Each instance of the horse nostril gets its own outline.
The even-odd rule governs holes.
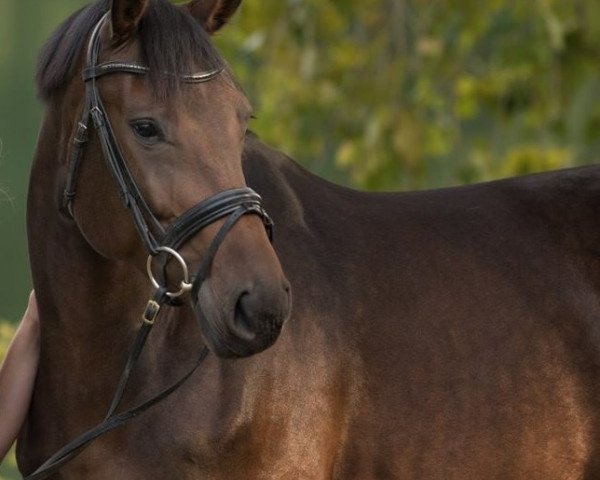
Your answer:
[[[289,314],[290,296],[290,284],[284,281],[282,290],[267,288],[261,285],[255,285],[253,289],[243,291],[239,296],[235,305],[233,318],[230,324],[230,329],[238,338],[248,341],[272,341],[279,333],[285,320]]]
[[[243,292],[238,299],[235,306],[233,327],[237,336],[243,339],[252,340],[255,338],[255,329],[247,308],[247,305],[250,294],[247,292]]]

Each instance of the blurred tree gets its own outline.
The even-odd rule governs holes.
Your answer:
[[[269,3],[247,0],[230,28],[218,40],[252,99],[258,104],[258,119],[253,127],[268,142],[282,147],[315,171],[336,180],[369,189],[422,188],[469,182],[592,162],[598,155],[600,139],[595,133],[600,122],[600,46],[600,4],[591,0],[578,0],[566,3],[555,0],[518,1],[492,0],[488,2],[439,0],[291,0]]]

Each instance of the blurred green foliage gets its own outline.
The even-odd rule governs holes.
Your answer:
[[[9,322],[5,320],[0,320],[0,363],[5,355],[9,344],[11,340],[15,330],[14,326]]]
[[[592,0],[473,1],[429,0],[290,0],[283,2],[246,2],[232,29],[222,34],[221,44],[246,89],[258,107],[258,119],[254,127],[267,142],[278,145],[318,173],[361,188],[376,189],[414,189],[464,183],[594,162],[600,148],[600,4]]]
[[[25,210],[28,175],[42,112],[41,106],[36,98],[33,78],[38,52],[43,43],[57,25],[76,9],[86,3],[81,0],[49,0],[43,3],[37,0],[0,0],[0,226],[2,233],[0,237],[0,264],[3,273],[0,277],[0,317],[16,321],[26,305],[30,282],[25,231]]]
[[[0,364],[4,357],[15,330],[13,325],[9,322],[5,320],[0,320]],[[14,480],[19,478],[13,451],[11,451],[7,458],[0,466],[0,480]]]
[[[19,474],[17,467],[13,448],[5,460],[0,466],[0,480],[17,480],[22,478]]]
[[[251,127],[267,142],[288,153],[316,173],[334,181],[359,188],[387,190],[416,189],[459,184],[595,162],[600,148],[600,3],[595,0],[533,0],[526,2],[515,0],[290,0],[276,1],[244,0],[240,12],[215,40],[253,102],[257,117]],[[45,0],[42,9],[40,0],[0,0],[0,187],[7,192],[0,199],[0,261],[4,274],[0,278],[0,315],[16,321],[26,302],[29,285],[24,222],[27,177],[42,109],[35,97],[32,80],[37,52],[52,30],[86,0]]]

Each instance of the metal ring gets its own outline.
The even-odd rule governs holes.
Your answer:
[[[180,290],[176,292],[167,292],[166,295],[171,298],[176,298],[191,290],[192,284],[190,283],[188,267],[183,257],[178,252],[171,248],[162,246],[155,249],[158,252],[162,252],[167,253],[178,261],[182,269],[183,275],[183,279],[180,284]],[[152,262],[155,257],[151,255],[147,261],[147,272],[152,285],[157,289],[162,288],[154,276],[152,268]]]

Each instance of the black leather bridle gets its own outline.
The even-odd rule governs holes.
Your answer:
[[[255,214],[261,217],[271,240],[273,223],[263,208],[260,196],[250,188],[242,188],[223,191],[199,203],[182,214],[165,230],[145,200],[128,167],[118,143],[97,88],[97,78],[112,74],[123,74],[144,75],[149,71],[146,66],[133,62],[109,62],[98,64],[101,44],[100,32],[110,13],[108,11],[94,27],[89,40],[85,66],[82,76],[85,83],[85,101],[81,118],[78,124],[70,159],[64,195],[63,208],[74,218],[73,204],[76,197],[76,186],[85,146],[89,137],[90,117],[99,138],[105,160],[116,183],[125,206],[129,209],[142,242],[149,253],[147,268],[150,280],[156,290],[146,307],[142,317],[142,324],[131,347],[127,361],[109,409],[103,422],[75,439],[51,457],[24,480],[39,480],[47,477],[81,452],[91,441],[123,424],[164,399],[184,384],[208,355],[208,349],[203,345],[192,369],[170,386],[148,400],[122,413],[116,413],[122,399],[132,371],[141,353],[151,329],[164,304],[173,305],[181,295],[189,292],[194,303],[198,303],[198,294],[221,244],[238,220],[247,214]],[[201,230],[221,219],[225,219],[209,247],[194,278],[189,277],[187,264],[177,250]],[[166,285],[166,265],[172,257],[181,265],[183,276],[179,291],[169,292]],[[200,83],[212,80],[222,72],[222,67],[213,71],[179,76],[180,81],[187,83]],[[162,283],[156,279],[153,270],[153,260],[158,258],[161,269]]]

